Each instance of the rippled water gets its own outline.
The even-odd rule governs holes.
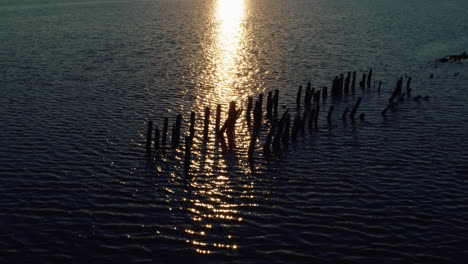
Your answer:
[[[363,263],[463,263],[468,256],[468,235],[467,130],[468,78],[466,64],[433,64],[431,60],[468,49],[468,4],[463,0],[430,1],[343,1],[217,0],[165,1],[63,1],[0,1],[0,174],[0,262],[14,263],[43,262],[103,263],[204,261],[209,262],[291,263],[336,262]],[[383,82],[381,93],[374,87],[337,100],[321,103],[322,110],[317,128],[308,131],[279,158],[264,156],[259,142],[252,166],[246,158],[249,134],[243,115],[238,123],[236,149],[228,150],[217,145],[211,133],[208,144],[202,144],[202,119],[205,106],[223,105],[223,119],[230,100],[245,108],[247,97],[280,89],[280,115],[289,107],[293,115],[297,87],[311,81],[314,88],[330,86],[334,76],[349,71],[365,72],[373,68],[375,80]],[[168,149],[149,160],[145,155],[146,121],[153,120],[161,129],[163,117],[169,117],[171,126],[177,113],[183,115],[183,133],[187,133],[189,112],[197,112],[197,129],[190,177],[183,174],[183,149]],[[379,114],[385,106],[399,76],[412,76],[413,95],[430,95],[429,101],[407,100],[383,117]],[[359,112],[367,114],[365,120],[341,121],[341,113],[362,95],[363,99]],[[326,111],[331,103],[336,107],[331,126],[326,123]]]

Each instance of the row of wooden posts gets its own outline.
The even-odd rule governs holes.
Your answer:
[[[278,120],[279,89],[268,92],[266,105],[267,135],[262,149],[266,155],[272,153],[280,153],[287,150],[290,142],[295,142],[298,136],[304,135],[305,126],[311,129],[318,124],[320,109],[320,101],[326,101],[328,96],[327,87],[316,91],[308,81],[304,94],[300,85],[296,95],[296,114],[293,120],[288,108]],[[214,131],[216,140],[229,149],[235,148],[235,126],[237,121],[242,115],[243,109],[236,106],[236,101],[230,102],[226,120],[221,126],[222,105],[218,103],[216,110]],[[249,161],[253,160],[254,152],[263,123],[263,96],[261,92],[255,102],[252,96],[248,97],[247,107],[245,113],[245,119],[251,135],[248,150]],[[169,119],[165,117],[162,131],[149,120],[148,124],[146,142],[147,155],[151,156],[152,150],[164,149],[168,142]],[[343,73],[334,78],[330,95],[332,99],[336,99],[355,91],[356,72],[348,73],[345,78]],[[195,132],[195,124],[196,114],[192,111],[190,117],[189,135],[185,136],[184,163],[184,173],[189,173],[192,160],[191,154]],[[398,80],[387,107],[382,112],[382,116],[399,101],[404,100],[405,94],[409,97],[411,92],[411,77],[407,79],[406,92],[402,94],[403,78]],[[171,130],[170,144],[176,149],[180,146],[182,115],[178,114]],[[204,113],[203,136],[203,144],[207,143],[209,139],[209,128],[211,113],[210,107],[206,107]],[[342,115],[343,120],[349,118],[353,121],[363,99],[359,97],[351,110],[347,106]],[[363,74],[359,84],[360,88],[371,87],[372,70],[367,74]],[[334,107],[331,103],[327,115],[327,123],[331,123]],[[364,120],[364,112],[358,117]],[[379,82],[378,90],[380,91],[382,82]],[[301,102],[305,103],[302,108]]]

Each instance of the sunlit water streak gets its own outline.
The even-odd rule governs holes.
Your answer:
[[[189,204],[186,209],[192,216],[193,228],[184,230],[190,236],[186,243],[192,243],[197,253],[210,254],[221,249],[236,250],[238,247],[237,242],[233,241],[233,231],[230,227],[243,219],[239,214],[239,208],[243,208],[242,214],[248,213],[248,205],[239,203],[252,193],[253,183],[243,184],[239,190],[237,181],[229,178],[234,176],[229,172],[233,165],[226,163],[238,162],[238,158],[234,156],[225,158],[218,144],[214,148],[211,144],[200,150],[201,166],[194,165],[194,169],[203,177],[194,177],[189,184]],[[211,106],[211,116],[215,117],[215,104],[223,104],[223,121],[226,116],[226,102],[245,97],[249,86],[253,81],[247,76],[242,76],[244,69],[249,67],[246,51],[249,44],[246,34],[245,21],[247,5],[245,0],[216,0],[213,5],[212,16],[212,28],[208,30],[210,39],[206,54],[209,61],[205,68],[201,71],[201,75],[196,78],[199,82],[196,88],[198,92],[197,104],[194,109],[201,114],[206,106]],[[220,237],[215,234],[224,229],[225,237]],[[241,166],[235,165],[235,170],[242,168],[248,169],[247,165]],[[245,126],[240,126],[243,131],[247,132]],[[212,234],[213,227],[217,231]],[[215,127],[212,123],[211,130]]]
[[[250,43],[247,34],[247,29],[245,23],[247,10],[248,6],[245,0],[236,0],[232,1],[224,0],[215,0],[213,7],[212,23],[213,27],[208,30],[209,34],[207,44],[205,57],[209,58],[209,62],[196,79],[199,81],[198,86],[199,93],[197,103],[202,107],[216,103],[228,102],[246,96],[246,92],[252,84],[252,80],[250,75],[245,75],[245,70],[253,66],[247,52]]]

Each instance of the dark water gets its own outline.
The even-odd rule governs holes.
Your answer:
[[[282,1],[278,0],[206,1],[2,1],[0,5],[0,262],[11,263],[65,262],[116,263],[144,262],[325,263],[464,263],[468,255],[468,200],[467,132],[468,77],[466,64],[433,64],[430,60],[468,50],[468,6],[466,1],[339,1]],[[323,103],[318,129],[306,131],[281,159],[265,157],[257,150],[253,171],[246,158],[248,131],[243,118],[239,121],[236,150],[227,152],[215,144],[212,134],[207,145],[200,144],[203,108],[221,103],[225,111],[231,99],[245,105],[247,96],[280,89],[280,112],[293,107],[297,86],[311,80],[313,87],[330,86],[333,76],[348,71],[366,72],[374,69],[374,79],[383,81],[381,94],[374,87],[334,102],[335,114],[331,127],[324,121],[330,101]],[[190,110],[199,115],[191,177],[185,177],[182,171],[182,150],[170,150],[157,161],[147,161],[144,150],[146,121],[150,119],[161,127],[164,116],[173,119],[179,113],[187,120]],[[384,117],[380,115],[399,76],[412,76],[413,95],[430,95],[429,101],[407,100]],[[366,113],[366,119],[343,122],[340,117],[345,107],[352,106],[358,96],[364,97],[359,113]]]

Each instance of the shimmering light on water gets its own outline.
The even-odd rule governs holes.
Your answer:
[[[210,33],[206,57],[211,59],[199,78],[204,87],[200,88],[204,91],[203,101],[199,102],[205,106],[209,102],[228,102],[239,97],[238,88],[245,84],[248,80],[244,78],[239,78],[242,74],[242,68],[246,67],[245,53],[246,47],[249,43],[245,37],[245,27],[244,22],[247,6],[244,0],[218,0],[214,6],[211,18],[213,27],[209,31]]]

